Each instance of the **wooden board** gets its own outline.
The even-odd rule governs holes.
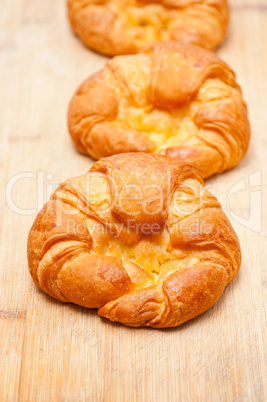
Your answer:
[[[66,110],[70,98],[80,81],[104,65],[106,58],[89,51],[71,34],[67,21],[64,0],[0,0],[0,61],[1,77],[0,110],[1,117],[0,168],[1,197],[0,204],[0,352],[0,401],[252,401],[266,401],[266,309],[265,305],[267,284],[266,264],[267,258],[266,226],[267,140],[267,0],[232,0],[232,21],[228,39],[218,52],[235,70],[249,106],[252,129],[252,139],[248,155],[236,169],[206,181],[212,191],[220,200],[239,236],[243,252],[242,268],[237,278],[226,290],[219,302],[204,315],[178,328],[169,330],[132,329],[100,319],[94,311],[58,302],[37,289],[28,274],[26,256],[27,235],[35,215],[59,182],[88,170],[93,161],[76,152],[67,133]]]

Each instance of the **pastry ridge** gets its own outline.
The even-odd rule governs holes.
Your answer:
[[[35,283],[48,294],[63,302],[71,302],[90,308],[98,308],[99,315],[129,326],[149,326],[157,328],[177,326],[197,316],[207,310],[218,300],[224,289],[237,275],[241,261],[240,245],[236,234],[217,200],[203,185],[203,180],[196,168],[165,156],[144,153],[115,155],[96,162],[87,174],[71,179],[60,185],[38,215],[30,231],[28,241],[28,255],[29,269]]]
[[[118,56],[109,61],[105,68],[87,79],[80,87],[70,102],[68,114],[69,131],[76,146],[80,151],[97,159],[119,153],[132,152],[158,153],[178,158],[195,165],[201,172],[204,177],[230,169],[239,163],[247,152],[250,136],[250,127],[248,119],[247,107],[243,99],[241,90],[236,81],[235,74],[229,66],[213,53],[193,45],[185,45],[174,42],[165,42],[148,49],[145,53],[127,56]]]
[[[173,40],[187,44],[195,44],[208,49],[214,49],[224,40],[229,22],[229,8],[227,0],[162,0],[158,1],[142,0],[68,0],[67,4],[70,24],[73,30],[83,42],[87,46],[101,53],[108,55],[131,54],[141,52],[146,45],[165,40]]]

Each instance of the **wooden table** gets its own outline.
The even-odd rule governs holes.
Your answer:
[[[93,160],[76,152],[67,133],[66,111],[69,100],[77,86],[84,78],[104,65],[106,58],[89,51],[71,34],[67,20],[64,0],[0,0],[0,57],[1,79],[0,106],[1,119],[0,172],[1,193],[0,208],[1,245],[0,252],[0,401],[6,401],[198,401],[263,401],[267,399],[266,362],[266,302],[267,274],[266,209],[267,153],[267,0],[232,0],[232,22],[228,38],[217,52],[235,69],[249,107],[252,130],[252,137],[249,153],[237,168],[206,181],[212,192],[219,198],[240,239],[243,252],[242,268],[236,280],[227,288],[219,302],[205,314],[178,328],[169,330],[131,329],[99,318],[95,311],[57,302],[35,287],[27,271],[26,248],[27,235],[35,215],[59,182],[89,170]]]

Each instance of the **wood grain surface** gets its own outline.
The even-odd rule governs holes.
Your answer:
[[[1,187],[0,210],[0,401],[205,401],[267,401],[266,309],[267,267],[266,214],[267,156],[267,0],[232,0],[232,14],[231,27],[227,40],[217,51],[235,70],[248,103],[252,128],[252,138],[248,154],[239,166],[226,173],[207,180],[207,184],[221,202],[239,236],[243,253],[243,261],[240,273],[216,305],[205,314],[178,328],[169,330],[133,329],[99,318],[95,312],[74,305],[57,302],[35,287],[28,272],[26,256],[27,235],[36,214],[59,182],[87,171],[93,160],[76,152],[67,133],[66,112],[69,99],[82,80],[105,64],[106,58],[89,51],[72,34],[68,25],[64,0],[0,0],[0,61],[1,81],[0,104],[0,183]]]

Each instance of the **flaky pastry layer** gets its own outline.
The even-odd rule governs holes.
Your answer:
[[[208,49],[213,49],[223,41],[227,31],[229,20],[229,8],[226,0],[110,0],[68,0],[68,14],[72,29],[87,46],[101,53],[108,55],[130,54],[140,52],[146,45],[161,41],[173,40],[188,44],[192,43]]]
[[[38,215],[30,231],[28,241],[28,253],[29,269],[35,283],[52,297],[64,302],[71,302],[90,308],[97,308],[100,315],[129,326],[149,326],[157,328],[177,326],[199,315],[210,308],[218,299],[227,285],[233,280],[239,270],[241,258],[238,238],[215,197],[205,188],[200,173],[192,166],[179,163],[170,157],[143,153],[130,153],[104,158],[94,164],[89,173],[69,180],[59,186],[51,198]]]
[[[76,146],[80,151],[97,159],[118,153],[131,152],[141,152],[158,153],[174,157],[195,165],[201,172],[204,178],[236,166],[247,152],[250,135],[250,129],[246,105],[242,97],[241,89],[236,82],[235,75],[231,68],[213,53],[199,47],[182,45],[174,42],[166,42],[158,45],[142,54],[116,57],[107,63],[105,68],[88,78],[79,88],[70,103],[68,115],[69,131]]]

